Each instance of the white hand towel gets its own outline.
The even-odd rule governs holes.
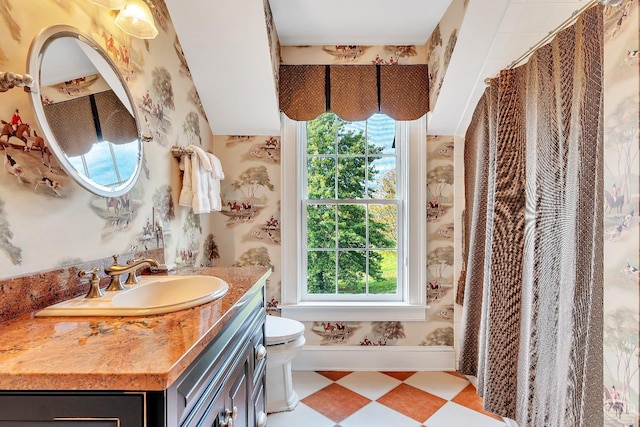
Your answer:
[[[212,166],[208,154],[205,150],[198,146],[194,145],[190,145],[186,148],[190,149],[198,156],[200,164],[200,171],[204,173],[205,172],[211,172]]]
[[[208,153],[210,161],[211,161],[212,169],[212,175],[217,178],[221,180],[225,178],[224,174],[220,160],[216,156],[211,153]]]
[[[200,155],[194,155],[191,160],[192,164],[192,177],[193,197],[192,206],[194,213],[198,214],[205,213],[209,213],[211,209],[207,193],[207,189],[204,187],[208,185],[207,175],[210,173],[201,171],[200,162]]]
[[[181,206],[186,206],[191,207],[193,198],[192,183],[192,170],[191,159],[189,155],[182,155],[180,162],[180,169],[183,170],[183,182],[182,187],[179,198],[178,204]]]
[[[221,211],[222,207],[221,203],[220,190],[220,180],[224,179],[224,173],[223,173],[220,161],[216,156],[211,153],[207,153],[211,163],[212,167],[212,171],[208,175],[208,196],[210,204],[212,210]]]

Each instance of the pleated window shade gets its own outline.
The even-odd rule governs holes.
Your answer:
[[[134,118],[125,106],[120,100],[113,90],[107,91],[95,94],[95,100],[102,133],[102,140],[117,144],[123,144],[132,142],[138,138],[138,132],[136,123]]]
[[[280,65],[279,95],[280,109],[291,119],[301,121],[311,120],[325,112],[333,112],[345,120],[350,121],[364,120],[378,112],[386,114],[396,120],[416,120],[429,111],[428,71],[427,65],[399,65],[391,66],[369,65]]]
[[[92,110],[89,97],[81,97],[70,100],[47,105],[43,107],[45,112],[46,118],[58,144],[67,156],[73,157],[82,155],[88,153],[92,145],[97,139]]]
[[[113,91],[109,90],[91,95],[95,101],[96,113],[95,117],[91,104],[90,96],[84,96],[44,106],[45,114],[58,144],[67,155],[71,157],[83,155],[89,152],[93,144],[100,141],[107,141],[117,144],[130,143],[138,138],[137,126],[134,118]],[[100,123],[101,137],[98,135],[95,123],[97,117]]]

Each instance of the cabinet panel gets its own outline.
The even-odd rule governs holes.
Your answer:
[[[251,400],[253,407],[251,414],[253,418],[249,422],[249,426],[254,427],[265,427],[267,422],[266,407],[266,402],[265,387],[266,379],[263,372],[259,372],[257,384],[254,387],[253,396]]]
[[[98,420],[91,418],[83,418],[85,419],[71,420],[34,421],[0,421],[0,427],[51,427],[49,426],[58,427],[119,427],[122,425],[120,419],[108,420]]]
[[[260,361],[256,356],[256,350],[260,345],[264,345],[264,324],[265,320],[264,293],[262,289],[247,299],[242,308],[213,342],[203,352],[200,357],[176,382],[168,391],[167,400],[168,426],[172,427],[178,425],[182,427],[203,426],[225,427],[223,426],[244,427],[253,426],[255,421],[254,406],[252,398],[255,385],[264,382],[255,375],[264,376],[264,357]]]
[[[249,394],[250,380],[248,379],[249,369],[249,361],[253,354],[252,350],[251,352],[247,352],[243,362],[237,367],[230,380],[228,391],[226,412],[230,411],[234,420],[233,427],[248,427],[249,419]]]
[[[136,427],[143,427],[145,418],[145,393],[120,394],[90,393],[60,393],[16,392],[9,394],[2,392],[0,396],[0,417],[3,421],[2,427],[11,425],[40,427],[40,425],[69,426],[81,426],[110,427],[118,425]]]
[[[264,368],[266,361],[266,354],[267,352],[265,342],[264,320],[265,312],[264,316],[261,316],[261,321],[254,332],[251,340],[253,348],[254,356],[254,367],[253,365],[254,372],[258,373]],[[254,381],[254,387],[260,378],[260,375],[252,374]]]

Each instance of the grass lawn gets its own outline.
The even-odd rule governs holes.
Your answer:
[[[383,278],[382,280],[374,281],[373,280],[369,282],[369,290],[371,294],[376,294],[395,293],[397,289],[397,251],[384,251],[382,264]]]

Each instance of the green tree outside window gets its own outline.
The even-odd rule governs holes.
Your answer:
[[[399,202],[396,198],[396,177],[395,122],[387,116],[377,115],[364,122],[347,122],[328,112],[307,123],[306,170],[307,185],[306,198],[307,292],[311,294],[385,294],[397,292],[398,210]]]

